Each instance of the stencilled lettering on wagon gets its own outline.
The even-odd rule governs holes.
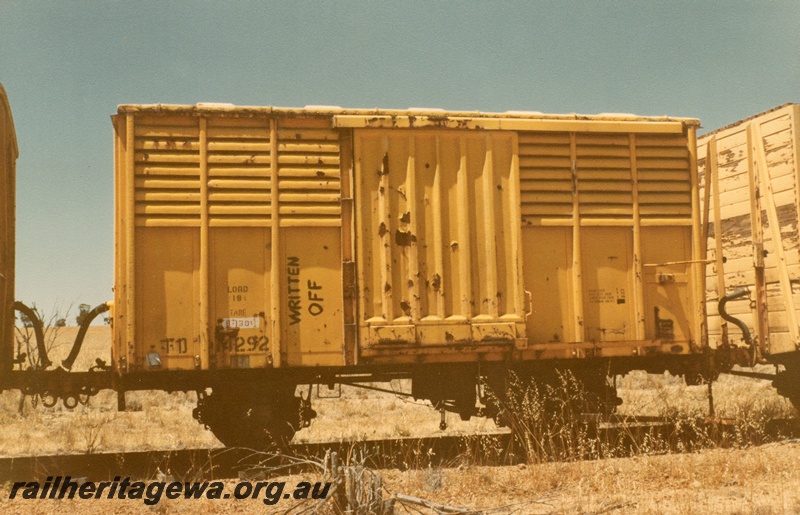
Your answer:
[[[161,348],[162,352],[167,355],[184,354],[188,354],[188,339],[184,337],[182,338],[165,338],[160,340]]]
[[[289,257],[287,260],[287,281],[288,289],[287,304],[289,316],[289,325],[296,325],[302,321],[302,314],[304,309],[303,300],[309,301],[305,309],[309,315],[316,317],[320,315],[324,312],[324,305],[325,297],[323,293],[323,285],[314,279],[307,279],[304,284],[300,278],[301,267],[299,257]],[[302,286],[306,287],[307,291],[304,295],[302,292]]]
[[[261,318],[257,316],[256,317],[234,318],[224,318],[221,322],[222,327],[226,329],[257,329],[261,327]]]

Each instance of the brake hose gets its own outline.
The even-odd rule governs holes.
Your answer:
[[[756,351],[754,342],[747,326],[743,321],[728,314],[725,309],[726,303],[729,301],[748,295],[750,292],[746,287],[735,291],[730,294],[724,296],[719,300],[718,307],[718,312],[723,319],[736,325],[741,331],[744,339],[752,353],[750,361],[755,362],[755,355]]]

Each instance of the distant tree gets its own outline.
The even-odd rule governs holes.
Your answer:
[[[20,312],[19,317],[23,327],[15,326],[16,334],[17,357],[15,361],[22,369],[26,364],[28,368],[38,368],[41,364],[32,320]],[[59,308],[55,307],[51,314],[43,313],[34,304],[30,307],[42,323],[44,336],[44,347],[50,357],[52,350],[58,346],[56,341],[62,328],[66,326],[67,316],[72,309],[72,304],[67,308],[66,313],[62,314]]]

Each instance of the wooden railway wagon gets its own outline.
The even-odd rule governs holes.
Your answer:
[[[698,376],[705,362],[702,242],[696,163],[696,120],[612,115],[585,116],[530,113],[447,112],[433,109],[351,110],[332,107],[280,108],[199,104],[194,106],[122,105],[113,119],[116,137],[116,231],[113,360],[118,389],[175,388],[203,390],[195,416],[227,443],[253,445],[265,431],[289,437],[314,416],[307,399],[295,398],[295,385],[349,383],[411,377],[413,395],[468,417],[477,414],[476,397],[481,381],[499,386],[509,369],[544,380],[552,379],[556,368],[571,370],[593,390],[606,393],[608,375],[636,369]]]
[[[15,243],[15,172],[18,149],[15,129],[8,99],[4,88],[0,83],[0,198],[2,202],[0,209],[0,310],[0,341],[3,345],[0,349],[0,374],[9,372],[13,368],[14,354],[14,339]]]
[[[719,357],[730,364],[750,365],[767,362],[783,365],[786,369],[777,376],[775,383],[781,393],[797,403],[800,399],[800,330],[798,323],[800,304],[800,259],[798,233],[799,187],[800,104],[786,104],[702,136],[698,141],[699,169],[702,178],[705,230],[708,235],[707,297],[710,346],[725,351]],[[725,310],[734,320],[725,320],[718,311],[718,303],[727,296]]]

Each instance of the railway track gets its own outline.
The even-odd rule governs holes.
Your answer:
[[[0,482],[42,480],[49,476],[68,476],[93,481],[111,480],[116,476],[143,479],[170,477],[178,480],[262,478],[306,470],[323,461],[327,453],[335,452],[346,461],[358,460],[373,468],[407,468],[450,467],[465,463],[484,465],[506,465],[522,462],[526,455],[525,445],[507,432],[431,437],[293,444],[279,451],[261,452],[239,448],[194,449],[0,458]],[[639,452],[647,445],[657,442],[663,452],[689,450],[706,446],[713,440],[715,444],[725,446],[747,437],[745,429],[725,420],[698,419],[692,423],[640,417],[635,419],[613,419],[609,422],[581,424],[582,435],[569,434],[575,427],[550,436],[537,451],[551,453],[550,459],[576,459],[573,446],[579,436],[585,441],[592,439],[599,444],[593,454],[584,457],[623,456]],[[800,419],[780,419],[772,421],[750,442],[755,444],[800,436]]]

